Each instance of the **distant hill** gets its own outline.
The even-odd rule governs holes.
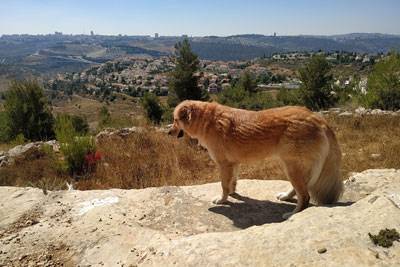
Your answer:
[[[175,43],[183,39],[180,37],[166,37],[154,38],[147,36],[117,36],[61,35],[3,35],[0,39],[0,75],[15,75],[15,70],[19,70],[18,76],[26,72],[35,75],[49,74],[68,71],[79,71],[91,65],[126,56],[149,56],[156,57],[171,54]],[[392,49],[400,50],[400,35],[393,35],[374,33],[350,33],[352,34],[325,36],[269,36],[254,34],[237,35],[224,37],[213,36],[201,37],[191,37],[190,41],[194,50],[202,59],[215,60],[246,60],[266,56],[281,52],[306,51],[342,51],[364,53],[386,53]]]

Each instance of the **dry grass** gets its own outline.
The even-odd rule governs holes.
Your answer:
[[[134,125],[140,125],[144,119],[142,115],[143,113],[138,99],[129,96],[118,94],[116,100],[107,104],[106,102],[101,102],[95,99],[74,95],[71,100],[65,100],[54,103],[53,110],[55,114],[62,114],[66,113],[72,115],[78,115],[87,118],[91,130],[94,131],[97,129],[99,118],[99,111],[105,105],[111,114],[111,118],[116,127],[126,127]]]
[[[362,117],[339,117],[331,115],[327,118],[337,135],[338,140],[342,150],[343,156],[342,174],[346,178],[350,172],[357,172],[373,168],[391,168],[400,169],[400,118],[395,116],[386,115],[376,116],[370,115]]]
[[[81,189],[100,188],[141,188],[154,186],[171,185],[185,185],[203,183],[210,181],[215,181],[218,179],[214,165],[205,151],[195,144],[191,144],[190,140],[182,141],[168,136],[164,133],[148,130],[123,138],[116,136],[106,140],[98,145],[98,150],[104,155],[104,159],[90,179],[82,180],[77,183],[77,188]]]
[[[72,179],[65,175],[59,170],[57,163],[53,157],[41,150],[31,149],[22,157],[16,158],[14,164],[6,167],[0,168],[0,186],[17,186],[26,187],[26,186],[42,188],[44,190],[58,190],[66,188],[66,182]]]
[[[135,188],[169,185],[188,185],[219,181],[217,169],[205,150],[187,140],[173,138],[161,133],[149,129],[143,132],[133,134],[124,138],[116,136],[105,140],[98,144],[98,149],[104,156],[96,171],[86,178],[81,179],[74,185],[78,189]],[[341,117],[331,115],[327,118],[336,133],[343,152],[343,178],[347,178],[350,173],[372,168],[393,168],[400,169],[400,118],[391,116]],[[33,186],[50,189],[59,189],[65,187],[65,181],[72,179],[57,170],[54,157],[44,154],[33,154],[17,161],[14,165],[0,170],[0,185]],[[243,179],[285,179],[277,163],[272,161],[261,161],[253,165],[244,165],[239,168],[238,176]]]

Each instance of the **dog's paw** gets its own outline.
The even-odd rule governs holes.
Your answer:
[[[291,199],[290,195],[286,192],[281,192],[276,195],[276,196],[278,200],[285,201]]]
[[[284,213],[282,216],[282,218],[286,220],[290,218],[294,213],[295,212],[287,212],[289,213]]]
[[[227,203],[227,199],[222,198],[220,197],[216,197],[212,202],[215,204],[222,204]]]

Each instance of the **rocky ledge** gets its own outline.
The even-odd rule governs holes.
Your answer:
[[[275,197],[276,193],[290,188],[288,181],[239,180],[238,195],[230,198],[230,203],[223,205],[212,205],[211,200],[220,193],[220,185],[216,183],[195,186],[150,188],[139,190],[53,191],[44,195],[42,190],[31,188],[0,187],[0,266],[135,266],[139,265],[148,266],[400,266],[400,243],[395,241],[390,248],[378,247],[371,242],[368,233],[375,234],[386,228],[400,230],[400,170],[368,170],[354,175],[346,182],[346,190],[340,202],[336,205],[319,207],[313,206],[285,221],[281,219],[282,214],[294,209],[294,203],[277,201]]]

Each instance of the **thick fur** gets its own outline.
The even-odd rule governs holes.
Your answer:
[[[310,195],[319,204],[328,204],[337,201],[343,190],[343,186],[340,176],[341,152],[334,134],[323,117],[303,107],[285,107],[269,109],[258,112],[232,108],[215,103],[195,101],[184,101],[177,106],[174,111],[174,124],[169,134],[177,136],[181,130],[193,138],[197,139],[208,151],[211,157],[219,167],[223,192],[221,197],[215,203],[227,202],[228,194],[235,193],[236,181],[233,177],[234,168],[239,164],[269,158],[278,159],[294,189],[286,193],[277,195],[279,199],[285,200],[297,194],[297,204],[294,213],[302,210],[308,206]],[[285,219],[292,214],[284,214]]]

